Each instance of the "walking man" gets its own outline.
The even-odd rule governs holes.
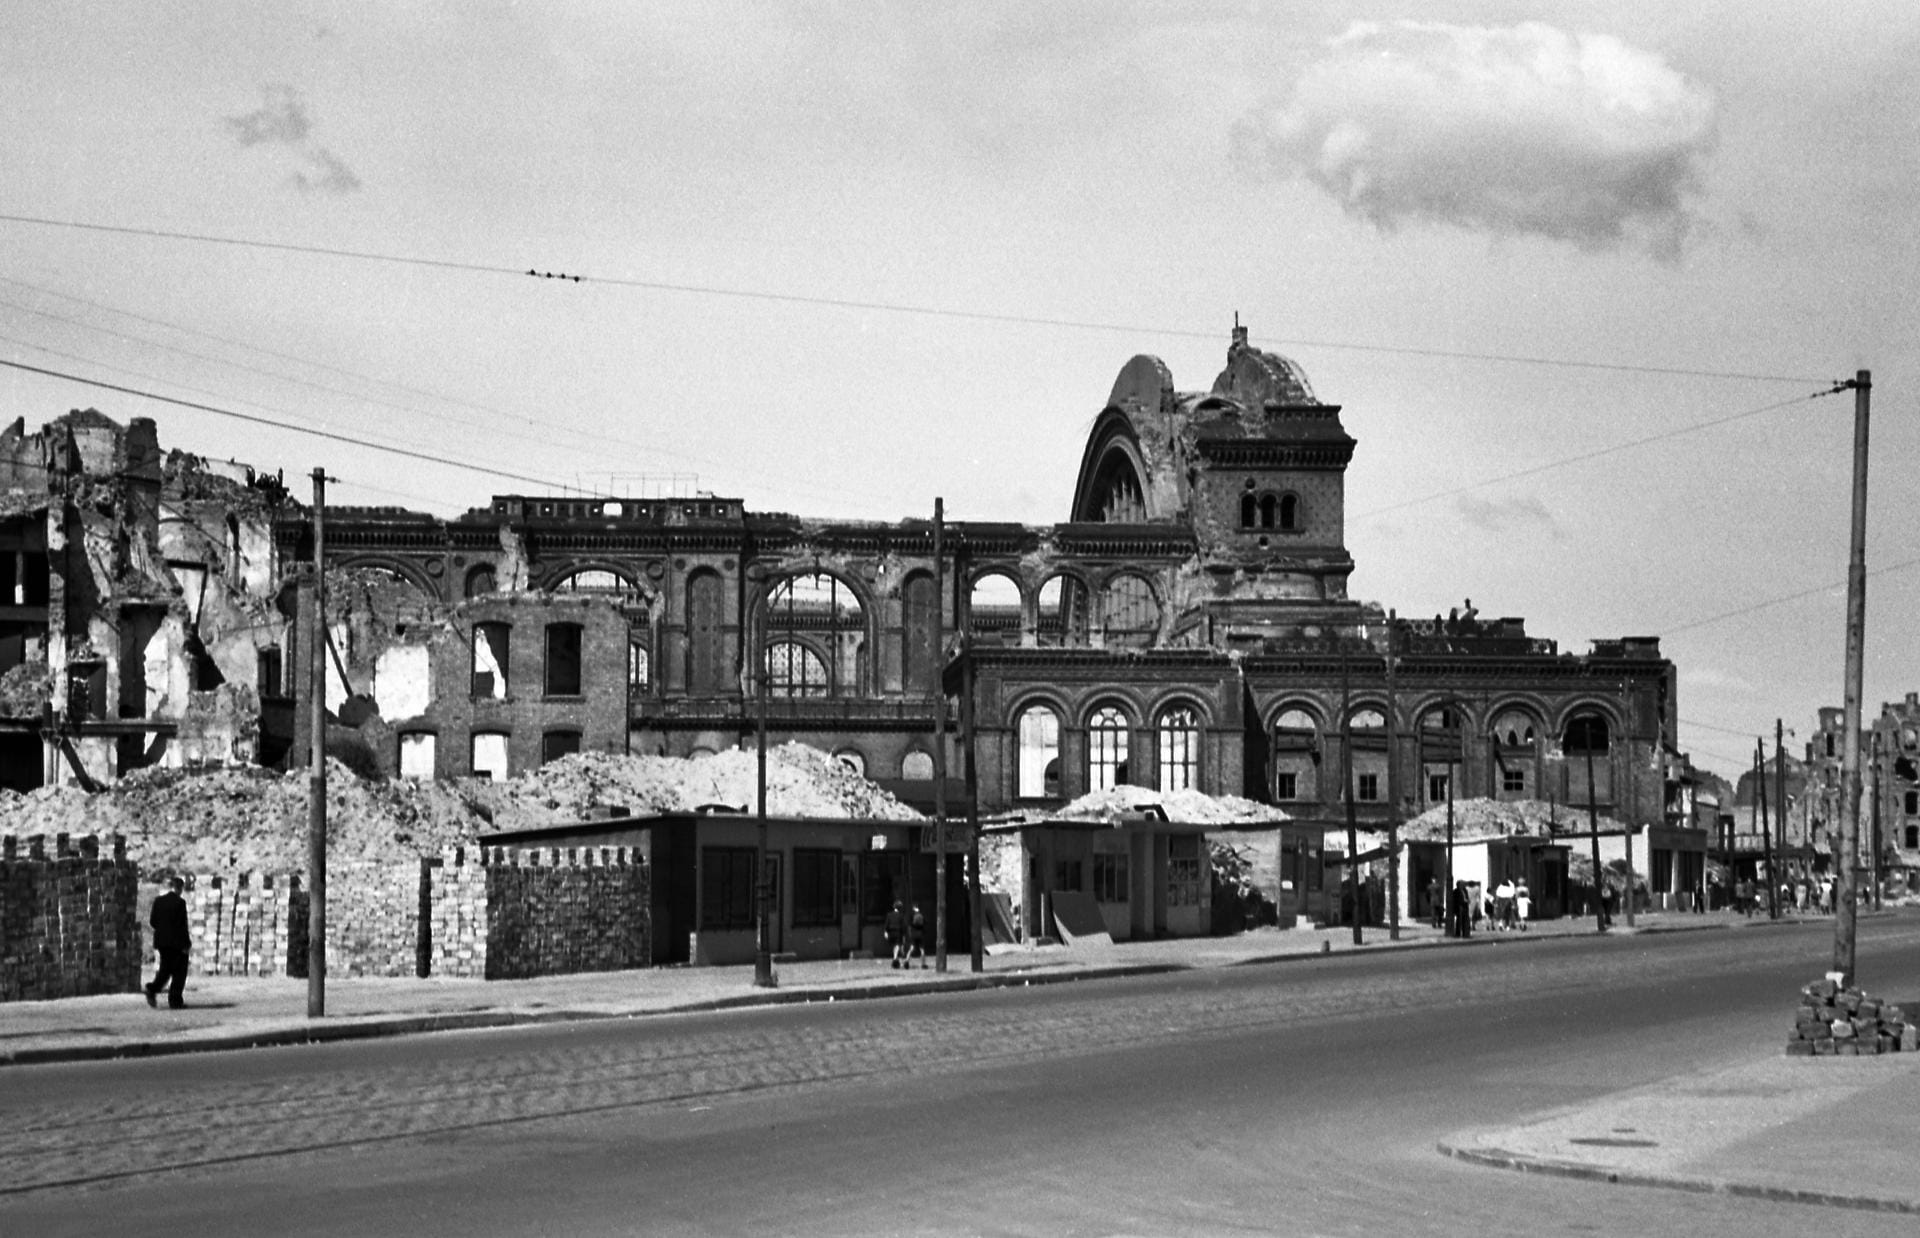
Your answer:
[[[885,919],[884,932],[889,949],[892,968],[899,969],[905,965],[906,951],[906,924],[903,902],[896,900]]]
[[[181,877],[175,876],[169,879],[169,889],[154,900],[150,913],[154,947],[158,958],[158,970],[152,982],[143,988],[148,1006],[157,1006],[157,994],[164,986],[168,991],[168,1004],[171,1009],[182,1009],[190,941],[187,909],[182,894],[184,883]]]

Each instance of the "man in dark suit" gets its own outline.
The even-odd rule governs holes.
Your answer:
[[[159,958],[158,971],[152,982],[143,988],[148,1006],[157,1006],[156,998],[160,988],[167,987],[170,1008],[177,1009],[184,1007],[183,993],[187,971],[190,940],[187,908],[182,895],[183,879],[175,875],[169,882],[169,889],[154,900],[150,913],[154,947]]]

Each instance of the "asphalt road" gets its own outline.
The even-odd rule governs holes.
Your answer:
[[[0,1085],[0,1235],[100,1234],[125,1225],[194,1234],[1059,1234],[1514,1235],[1681,1232],[1708,1235],[1910,1234],[1912,1220],[1528,1176],[1465,1165],[1435,1153],[1438,1139],[1686,1072],[1779,1052],[1798,986],[1825,971],[1832,933],[1812,924],[1751,931],[1503,942],[1495,947],[1351,956],[1121,981],[76,1066],[13,1068]],[[1920,998],[1920,927],[1908,921],[1862,923],[1859,970],[1868,987],[1896,999]]]

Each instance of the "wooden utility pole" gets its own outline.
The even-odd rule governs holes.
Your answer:
[[[1342,757],[1347,843],[1346,871],[1351,888],[1352,940],[1355,945],[1363,944],[1363,932],[1361,922],[1361,899],[1359,873],[1355,858],[1358,854],[1356,808],[1354,799],[1349,655],[1343,644],[1341,656],[1342,696]]]
[[[1396,656],[1398,625],[1396,612],[1389,610],[1386,661],[1385,667],[1387,699],[1386,719],[1388,758],[1388,865],[1387,896],[1390,941],[1398,941],[1400,937],[1399,895],[1400,891],[1399,828],[1401,817],[1399,718],[1396,690]]]
[[[935,578],[932,661],[933,665],[934,719],[933,748],[935,807],[934,839],[935,845],[935,971],[947,972],[947,864],[948,836],[946,802],[946,696],[944,686],[944,629],[943,616],[945,604],[944,541],[944,499],[936,496],[933,529],[933,551]]]
[[[324,549],[325,470],[316,467],[313,471],[313,562],[307,657],[310,690],[311,750],[308,855],[308,1018],[325,1016],[327,811],[326,802],[326,690],[324,646],[327,640],[325,612]]]
[[[1866,571],[1864,549],[1866,530],[1870,391],[1870,372],[1862,369],[1850,384],[1855,392],[1853,478],[1848,578],[1842,786],[1846,804],[1841,814],[1842,839],[1836,894],[1835,937],[1831,970],[1841,973],[1843,983],[1852,984],[1855,978],[1857,901],[1856,870],[1860,820],[1861,778],[1860,725],[1862,709]]]
[[[1784,752],[1784,725],[1782,719],[1776,717],[1776,743],[1774,784],[1775,788],[1774,805],[1775,817],[1778,823],[1779,851],[1783,872],[1788,866],[1788,857],[1790,845],[1788,826],[1789,821]]]
[[[1626,792],[1618,798],[1624,803],[1624,839],[1626,870],[1625,902],[1627,928],[1635,926],[1636,887],[1633,844],[1637,813],[1635,768],[1636,760],[1633,737],[1634,732],[1631,694],[1627,681],[1623,680],[1623,701],[1622,738],[1624,742],[1625,758],[1622,764]]]
[[[757,749],[755,933],[756,944],[753,986],[763,988],[775,987],[772,957],[770,913],[772,889],[769,852],[769,830],[767,816],[767,719],[769,666],[769,648],[765,629],[770,617],[770,607],[763,603],[760,609],[760,630],[754,634],[756,687],[756,745]]]
[[[1764,741],[1756,737],[1755,771],[1757,790],[1755,803],[1761,827],[1769,913],[1769,919],[1778,919],[1778,876],[1774,860],[1770,826],[1768,794],[1766,780]]]
[[[1591,856],[1594,873],[1594,897],[1597,931],[1604,933],[1609,927],[1604,905],[1604,880],[1599,849],[1599,829],[1597,817],[1597,801],[1593,755],[1592,718],[1580,719],[1587,728],[1585,738],[1588,805],[1591,839]]]
[[[964,771],[969,837],[967,872],[970,894],[970,952],[971,972],[984,972],[984,903],[980,875],[979,802],[976,745],[976,721],[974,701],[975,678],[970,629],[962,628],[962,725],[964,736]]]
[[[1882,905],[1882,783],[1882,751],[1881,732],[1875,729],[1872,733],[1871,773],[1871,833],[1869,855],[1869,869],[1872,907],[1877,911]]]

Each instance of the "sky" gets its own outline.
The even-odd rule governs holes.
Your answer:
[[[1910,207],[1920,174],[1920,15],[1909,3],[1313,3],[407,4],[103,3],[20,6],[0,54],[0,422],[38,426],[75,407],[159,421],[162,446],[285,472],[301,497],[324,467],[330,501],[458,513],[504,493],[722,494],[762,511],[880,520],[931,516],[1047,523],[1066,518],[1086,433],[1129,357],[1160,356],[1183,391],[1210,387],[1238,316],[1257,344],[1294,358],[1359,443],[1346,483],[1352,595],[1419,617],[1472,603],[1581,653],[1595,637],[1658,636],[1679,670],[1679,745],[1709,770],[1737,776],[1780,718],[1795,752],[1843,692],[1854,392],[1825,393],[1863,368],[1873,373],[1865,695],[1868,714],[1920,687],[1915,398],[1920,241]]]

